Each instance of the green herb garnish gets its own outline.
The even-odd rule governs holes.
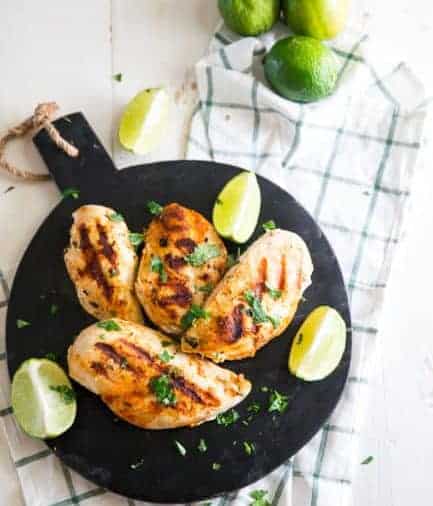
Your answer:
[[[255,447],[254,443],[246,441],[244,441],[243,444],[245,453],[250,456],[254,454],[255,452]]]
[[[125,221],[123,216],[119,213],[115,212],[107,216],[110,221],[115,222],[121,222]]]
[[[187,452],[185,448],[179,441],[175,440],[174,439],[174,444],[180,455],[184,457],[185,456]]]
[[[371,463],[374,459],[373,456],[369,456],[361,462],[361,465],[367,465]]]
[[[212,469],[215,471],[217,471],[221,469],[221,464],[214,462],[212,465]]]
[[[247,409],[248,412],[253,414],[257,414],[260,410],[261,408],[260,404],[256,403],[252,403],[254,404],[249,405]]]
[[[200,439],[199,444],[197,447],[197,448],[199,451],[199,452],[203,453],[207,451],[207,447],[206,443],[204,439]]]
[[[170,341],[162,341],[162,346],[165,347],[171,346],[174,343]]]
[[[71,404],[75,399],[75,393],[73,389],[66,385],[62,385],[54,386],[51,385],[49,388],[59,394],[65,404]]]
[[[250,504],[250,506],[271,506],[271,504],[265,497],[268,493],[267,491],[263,490],[257,490],[250,492],[250,496],[253,500]]]
[[[167,280],[167,274],[164,268],[164,266],[162,260],[157,256],[152,256],[151,261],[151,271],[159,274],[160,281],[164,284]]]
[[[262,227],[265,232],[268,231],[276,229],[276,225],[274,221],[272,220],[270,220],[262,224]]]
[[[148,201],[146,205],[146,206],[148,210],[152,215],[157,216],[161,214],[163,210],[163,206],[162,206],[158,203],[155,201]]]
[[[77,188],[66,188],[62,193],[62,197],[65,198],[71,197],[74,199],[78,199],[79,197],[80,192],[79,191]]]
[[[58,358],[56,354],[52,352],[49,352],[45,354],[45,358],[53,362],[57,362],[58,360]]]
[[[118,82],[121,82],[123,78],[123,74],[122,73],[118,73],[113,75],[113,79]]]
[[[129,233],[129,240],[132,246],[136,249],[144,242],[144,234],[140,233]]]
[[[258,297],[249,289],[244,295],[245,299],[249,305],[252,312],[252,318],[255,323],[260,323],[271,322],[275,329],[279,323],[279,319],[275,317],[266,314]]]
[[[176,404],[176,396],[172,384],[168,375],[163,374],[163,375],[156,377],[152,378],[149,383],[151,389],[160,403],[166,406],[172,406]]]
[[[268,412],[278,411],[279,413],[283,413],[288,408],[289,397],[285,395],[280,393],[276,390],[272,390],[269,399],[269,403]]]
[[[229,254],[227,258],[227,262],[226,265],[227,269],[231,268],[234,265],[239,262],[239,258],[241,255],[241,250],[238,246],[236,255],[232,254]]]
[[[21,319],[17,319],[16,322],[16,327],[20,329],[31,325],[31,323],[27,321]]]
[[[206,319],[210,318],[210,314],[201,307],[195,304],[192,304],[188,312],[182,317],[181,322],[182,327],[184,330],[190,327],[197,320],[201,318]]]
[[[113,320],[107,320],[103,321],[100,321],[96,323],[96,327],[101,328],[107,331],[117,331],[121,330],[121,327]]]
[[[174,357],[174,356],[170,354],[167,350],[163,350],[159,357],[162,362],[167,363],[171,361]]]
[[[218,415],[216,419],[217,424],[222,425],[226,427],[236,422],[240,417],[239,413],[235,410],[234,409],[230,409],[230,410]]]
[[[51,315],[55,315],[58,311],[58,305],[54,304],[53,303],[50,307],[50,313]]]
[[[213,291],[214,287],[214,284],[210,283],[208,283],[198,288],[198,291],[203,292],[207,294],[209,294]]]
[[[273,288],[267,283],[265,283],[265,285],[267,289],[270,296],[275,300],[279,299],[281,297],[282,293],[282,291],[278,289]]]
[[[196,246],[193,252],[185,257],[185,259],[188,263],[194,267],[198,267],[201,266],[210,260],[219,256],[220,256],[220,249],[216,245],[204,243]]]

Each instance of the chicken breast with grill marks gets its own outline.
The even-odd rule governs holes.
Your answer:
[[[130,423],[145,429],[166,429],[187,426],[194,426],[213,419],[219,414],[241,402],[250,393],[251,385],[242,375],[236,374],[199,357],[182,353],[176,343],[161,333],[146,327],[117,319],[93,325],[82,331],[68,351],[68,367],[71,378],[101,397],[103,401],[117,416]]]
[[[293,319],[304,290],[310,285],[313,268],[311,257],[306,244],[297,234],[278,229],[266,233],[255,242],[240,258],[238,263],[231,268],[203,305],[208,317],[197,320],[182,338],[182,350],[189,353],[198,353],[217,362],[241,359],[254,356],[257,350],[282,333]]]
[[[154,218],[148,228],[135,288],[137,296],[150,320],[165,332],[172,334],[179,334],[183,331],[182,319],[188,312],[192,305],[202,305],[207,296],[223,275],[226,269],[227,253],[225,246],[213,227],[201,214],[176,203],[172,203],[164,207],[160,216]]]
[[[97,319],[103,319],[115,316],[138,323],[143,323],[142,311],[133,290],[138,263],[138,259],[134,249],[129,240],[129,230],[122,217],[113,210],[107,207],[95,205],[85,205],[76,210],[73,214],[73,223],[70,233],[70,243],[64,254],[64,259],[68,273],[75,286],[78,298],[83,308]]]

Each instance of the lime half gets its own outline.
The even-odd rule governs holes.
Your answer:
[[[261,203],[261,195],[259,186],[255,174],[250,172],[242,172],[233,178],[226,184],[216,200],[213,211],[213,223],[218,233],[223,237],[231,240],[237,243],[244,243],[250,238],[256,227],[260,211]]]
[[[76,414],[77,407],[74,392],[67,376],[59,365],[47,359],[29,359],[22,364],[13,377],[12,388],[12,407],[16,420],[24,431],[31,436],[42,439],[55,437],[65,432],[73,424]]]
[[[336,369],[339,363],[345,350],[346,340],[346,326],[344,321],[338,312],[333,308],[326,306],[320,306],[313,310],[302,324],[295,337],[292,345],[289,357],[289,368],[290,372],[299,378],[308,381],[317,381],[323,379]]]
[[[121,119],[119,131],[119,140],[123,147],[138,154],[146,154],[153,150],[160,143],[162,136],[166,129],[169,110],[170,99],[166,91],[160,87],[153,89],[146,89],[135,96],[127,105]]]

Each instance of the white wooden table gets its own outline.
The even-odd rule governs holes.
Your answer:
[[[77,0],[73,2],[55,2],[48,0],[0,0],[0,131],[27,116],[37,102],[56,99],[64,113],[83,110],[120,167],[129,164],[131,159],[123,154],[114,140],[120,111],[125,102],[138,90],[160,84],[168,84],[176,98],[176,107],[169,135],[160,150],[152,155],[152,159],[182,158],[184,137],[192,104],[191,66],[199,59],[219,18],[215,0]],[[407,224],[407,239],[400,249],[389,288],[381,334],[381,343],[365,429],[361,438],[360,460],[371,454],[375,459],[369,466],[360,466],[353,489],[355,506],[425,506],[433,504],[433,482],[430,471],[433,467],[433,319],[431,287],[433,281],[432,240],[433,220],[433,178],[431,167],[433,148],[429,146],[419,170],[412,202],[412,212]],[[387,39],[393,51],[398,51],[433,88],[433,66],[431,58],[433,43],[433,9],[429,0],[418,0],[417,4],[407,6],[404,0],[382,3],[366,0],[366,10],[371,21],[371,32]],[[58,193],[52,183],[30,184],[13,181],[0,173],[0,194],[13,183],[27,207],[25,220],[20,219],[22,207],[0,216],[0,255],[10,259],[20,257],[34,231],[58,200]],[[23,504],[15,472],[11,464],[4,436],[0,429],[0,506],[17,506]],[[9,151],[15,162],[43,172],[45,168],[31,144],[16,143]],[[20,240],[8,242],[7,235],[13,226]],[[121,71],[124,80],[119,84],[111,77]]]

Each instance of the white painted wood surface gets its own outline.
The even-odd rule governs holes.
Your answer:
[[[119,150],[115,135],[120,111],[127,100],[137,91],[146,87],[162,84],[169,85],[176,103],[170,130],[164,143],[151,159],[182,158],[184,137],[192,104],[191,67],[201,55],[219,18],[214,0],[76,0],[72,2],[55,2],[51,0],[0,0],[0,131],[28,115],[36,103],[45,100],[56,100],[65,112],[83,110],[108,150],[113,153],[119,166],[141,162]],[[407,227],[407,238],[399,252],[387,298],[381,333],[381,342],[365,428],[361,438],[360,460],[369,455],[375,456],[369,466],[360,466],[353,488],[355,506],[426,506],[432,504],[433,482],[430,476],[433,465],[433,312],[431,308],[433,272],[431,231],[433,227],[433,175],[431,169],[433,150],[430,145],[420,166]],[[371,31],[386,39],[393,51],[399,51],[433,89],[433,65],[430,60],[433,37],[433,9],[429,0],[418,0],[417,5],[407,6],[405,0],[395,0],[392,5],[370,1],[365,1],[371,22]],[[0,173],[0,194],[13,183],[26,206],[26,218],[22,219],[22,207],[0,214],[0,255],[9,261],[9,270],[14,270],[13,259],[20,257],[35,229],[58,200],[58,194],[52,183],[34,184],[13,182]],[[23,506],[15,471],[10,461],[4,435],[0,432],[0,506]],[[30,143],[16,143],[9,151],[12,159],[35,170],[44,171],[43,164]],[[7,236],[12,227],[19,230],[19,240],[8,243]],[[124,75],[120,84],[111,78],[118,71]]]

